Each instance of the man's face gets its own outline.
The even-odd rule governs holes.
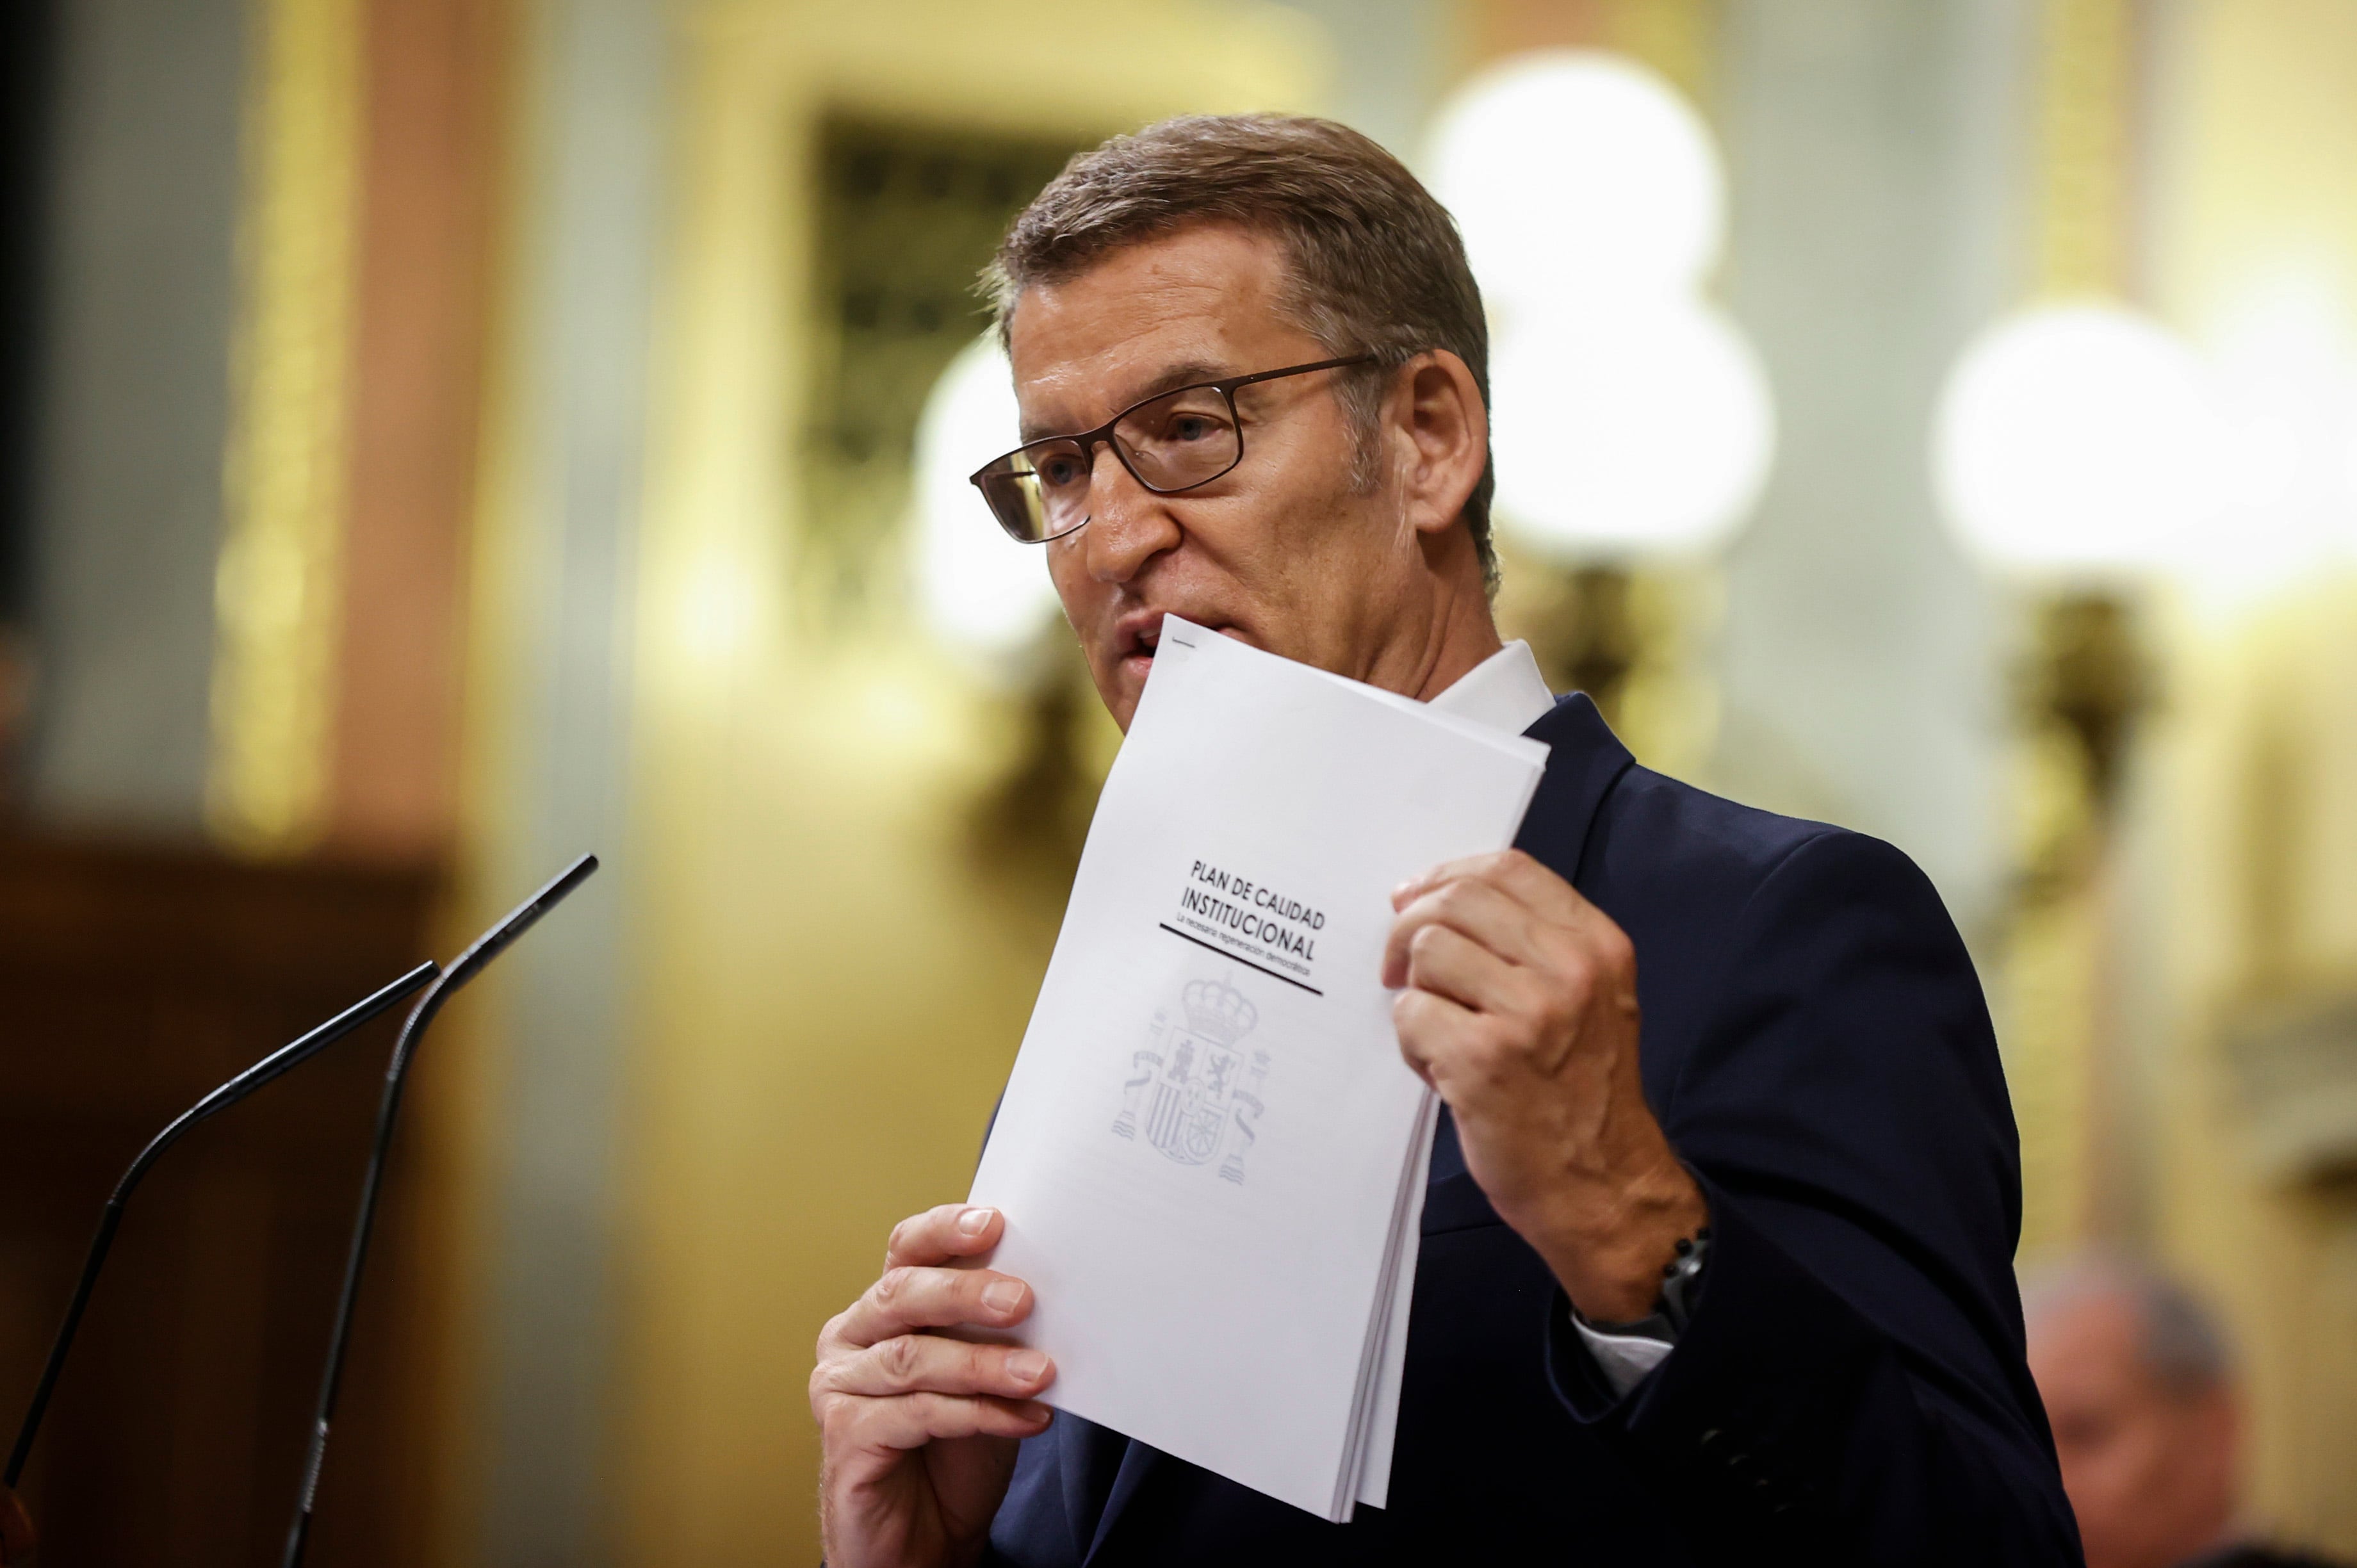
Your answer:
[[[2142,1327],[2134,1305],[2115,1294],[2095,1294],[2059,1305],[2032,1326],[2029,1359],[2052,1425],[2066,1490],[2079,1522],[2088,1568],[2170,1568],[2214,1543],[2231,1520],[2233,1504],[2233,1410],[2223,1391],[2190,1396],[2167,1388],[2144,1366],[2139,1351]]]
[[[1054,582],[1106,706],[1125,731],[1149,673],[1163,613],[1172,613],[1254,646],[1359,679],[1372,679],[1412,595],[1419,547],[1389,484],[1353,485],[1359,441],[1338,394],[1337,371],[1320,371],[1242,389],[1237,395],[1244,456],[1234,470],[1197,489],[1159,496],[1140,486],[1106,446],[1096,448],[1086,527],[1044,546]],[[1092,429],[1137,401],[1173,387],[1332,358],[1335,354],[1279,313],[1286,263],[1278,242],[1224,225],[1200,225],[1115,252],[1073,280],[1025,290],[1010,318],[1010,352],[1026,439]],[[1380,481],[1385,456],[1380,443],[1373,456]]]

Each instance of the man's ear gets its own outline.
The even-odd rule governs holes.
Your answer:
[[[1447,350],[1430,350],[1411,360],[1397,371],[1385,417],[1395,446],[1406,518],[1418,533],[1437,534],[1457,524],[1490,459],[1487,410],[1472,371],[1459,356]]]

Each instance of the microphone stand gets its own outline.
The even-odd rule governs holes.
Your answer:
[[[441,972],[438,964],[429,961],[214,1089],[157,1134],[130,1165],[107,1201],[72,1296],[0,1480],[0,1541],[5,1541],[11,1494],[23,1473],[38,1429],[116,1232],[127,1201],[157,1159],[189,1130],[278,1078],[434,980]]]
[[[365,1175],[338,1312],[325,1366],[304,1478],[284,1559],[285,1568],[299,1568],[305,1554],[313,1510],[381,1189],[406,1079],[417,1043],[448,997],[469,982],[501,951],[597,869],[597,856],[586,854],[481,937],[453,961],[416,1003],[396,1042],[387,1071],[371,1155]]]

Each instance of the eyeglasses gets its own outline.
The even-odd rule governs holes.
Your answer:
[[[1143,400],[1092,431],[1032,442],[997,457],[970,477],[1004,530],[1018,542],[1041,543],[1075,532],[1090,520],[1086,509],[1097,445],[1109,444],[1125,469],[1146,489],[1157,494],[1175,494],[1209,483],[1232,470],[1243,459],[1243,446],[1234,395],[1238,389],[1254,383],[1372,362],[1377,355],[1360,354],[1187,386]]]

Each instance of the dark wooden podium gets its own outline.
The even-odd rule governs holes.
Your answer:
[[[31,1562],[36,1538],[28,1518],[16,1498],[4,1486],[0,1486],[0,1568],[23,1568]]]
[[[244,865],[206,851],[0,839],[0,1423],[12,1437],[108,1189],[146,1139],[214,1084],[428,956],[435,876],[418,869]],[[282,1548],[393,1019],[384,1019],[192,1134],[156,1171],[131,1208],[21,1487],[46,1563],[88,1568],[173,1563],[271,1565]],[[343,1565],[418,1562],[432,1335],[411,1153],[397,1164],[319,1510],[314,1560]]]

